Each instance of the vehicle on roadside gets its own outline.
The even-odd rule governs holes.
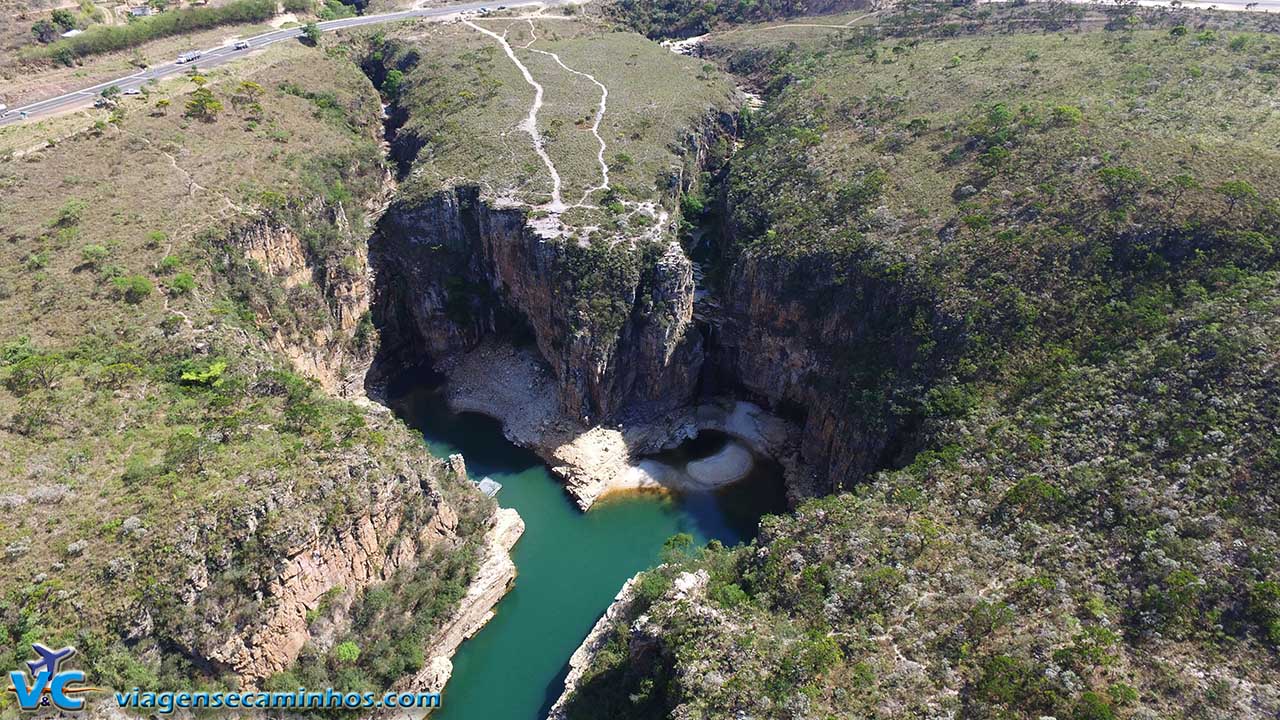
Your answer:
[[[246,40],[239,40],[234,43],[234,49],[238,50],[242,50],[249,49],[251,44]]]
[[[121,93],[127,96],[137,95],[141,95],[141,88],[128,88]]]
[[[182,54],[176,59],[176,64],[183,64],[192,62],[198,59],[202,56],[202,52],[198,51],[190,51]]]

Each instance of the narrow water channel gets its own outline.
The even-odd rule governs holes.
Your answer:
[[[656,563],[663,542],[674,533],[690,533],[699,546],[715,538],[729,546],[753,538],[761,515],[785,510],[780,470],[771,462],[759,462],[746,478],[718,492],[688,494],[677,498],[643,495],[605,499],[584,515],[571,504],[562,487],[536,455],[505,440],[497,421],[474,413],[450,413],[439,390],[438,378],[416,371],[397,379],[387,390],[390,404],[406,422],[422,432],[432,454],[443,457],[461,451],[473,480],[488,475],[504,485],[497,498],[502,506],[517,508],[527,527],[512,554],[519,573],[513,590],[500,602],[495,617],[473,638],[463,644],[454,659],[454,674],[443,694],[443,709],[431,715],[434,720],[541,720],[561,692],[569,658],[628,577]],[[683,447],[655,459],[676,465],[710,455],[723,448],[726,437],[705,433]]]

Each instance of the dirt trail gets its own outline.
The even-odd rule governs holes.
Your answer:
[[[569,207],[564,204],[561,195],[561,178],[552,160],[545,150],[543,140],[537,128],[537,115],[542,106],[544,91],[542,86],[535,80],[526,66],[519,60],[505,36],[486,29],[469,20],[463,20],[464,24],[492,38],[500,43],[509,59],[517,66],[526,82],[535,89],[535,97],[528,114],[518,127],[526,132],[532,139],[535,152],[542,160],[551,175],[552,183],[551,201],[542,207],[552,212],[561,213]]]
[[[591,193],[601,190],[608,190],[610,186],[609,172],[605,157],[607,146],[599,131],[600,126],[607,108],[608,88],[597,80],[593,75],[568,67],[556,53],[532,48],[533,43],[537,41],[536,28],[532,17],[526,19],[530,27],[531,40],[523,46],[523,49],[552,58],[561,68],[573,74],[586,78],[600,89],[601,93],[598,107],[591,130],[598,142],[599,146],[597,157],[602,175],[602,184],[587,189],[574,207],[584,207]]]

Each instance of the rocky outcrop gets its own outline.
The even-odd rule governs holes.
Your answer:
[[[413,676],[397,683],[394,690],[418,692],[441,692],[452,674],[451,658],[463,641],[471,637],[483,627],[494,615],[494,608],[511,587],[515,580],[516,568],[510,556],[511,550],[524,532],[524,522],[515,509],[501,508],[494,515],[485,536],[483,555],[478,569],[457,610],[428,644],[426,655],[428,659],[423,669]]]
[[[333,537],[318,537],[291,557],[285,567],[267,589],[270,610],[252,634],[235,636],[208,653],[208,660],[229,668],[242,678],[254,684],[290,666],[310,637],[308,613],[317,609],[324,595],[335,588],[356,594],[370,585],[387,580],[396,571],[412,569],[423,552],[434,544],[454,540],[458,521],[456,513],[438,498],[432,502],[431,520],[418,527],[408,529],[402,509],[388,505],[360,517]]]
[[[254,687],[275,673],[288,669],[313,635],[313,621],[322,604],[338,592],[349,601],[370,586],[389,580],[395,573],[412,571],[429,550],[439,547],[460,547],[459,512],[442,493],[443,483],[465,481],[465,476],[450,478],[444,464],[434,460],[419,467],[402,466],[390,477],[353,456],[347,483],[355,483],[363,497],[351,496],[353,513],[348,515],[337,505],[325,517],[315,512],[317,502],[282,493],[234,513],[212,513],[191,527],[174,552],[191,557],[176,600],[185,610],[156,620],[173,642],[202,663],[239,677],[243,686]],[[227,573],[243,566],[254,569],[238,586],[239,594],[228,597]],[[332,504],[336,490],[318,490]],[[322,486],[336,480],[320,478]]]
[[[269,212],[231,233],[230,244],[249,264],[248,273],[262,272],[278,289],[279,296],[259,289],[245,289],[259,326],[268,336],[271,348],[287,356],[299,373],[316,379],[328,393],[344,396],[362,395],[363,378],[371,362],[373,343],[359,334],[373,332],[367,320],[373,292],[373,278],[369,263],[367,239],[355,231],[342,204],[318,199],[303,207]],[[326,226],[338,243],[321,255],[300,235],[298,228],[308,225]],[[381,192],[367,202],[363,210],[377,216],[394,186],[388,177]],[[281,298],[289,307],[279,307]]]
[[[573,264],[580,262],[574,241],[547,233],[521,208],[500,208],[481,197],[476,187],[459,187],[410,204],[398,203],[387,212],[374,243],[386,292],[380,299],[379,325],[401,340],[401,352],[424,354],[438,364],[476,347],[487,335],[529,333],[560,384],[559,402],[565,416],[581,421],[611,417],[627,408],[674,408],[693,395],[701,361],[700,336],[692,326],[693,275],[691,263],[674,240],[643,240],[658,243],[657,253],[633,249],[634,261],[642,265],[630,286],[609,288],[610,302],[628,308],[619,329],[604,330],[588,326],[572,299]]]
[[[916,295],[909,283],[897,282],[871,270],[837,276],[831,264],[821,257],[794,259],[758,256],[748,252],[731,260],[730,271],[721,289],[721,304],[708,362],[716,382],[745,390],[768,407],[801,424],[801,455],[817,476],[803,494],[825,494],[850,485],[875,470],[895,463],[911,446],[916,418],[901,408],[908,404],[893,392],[928,370],[929,359],[921,351],[922,340],[913,333],[913,319],[935,317],[934,311]]]
[[[546,720],[565,720],[575,692],[596,661],[601,651],[614,638],[617,626],[628,624],[627,647],[631,664],[637,667],[650,665],[654,655],[661,652],[662,633],[664,629],[652,621],[648,614],[639,614],[643,607],[635,607],[637,575],[629,579],[571,657],[563,691],[553,705]],[[659,600],[665,603],[686,603],[697,605],[706,599],[706,590],[711,577],[705,569],[694,572],[684,572],[674,578],[670,587]]]

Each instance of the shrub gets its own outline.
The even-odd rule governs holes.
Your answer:
[[[745,591],[737,583],[731,583],[713,588],[711,595],[712,599],[722,606],[728,608],[733,608],[745,604],[749,599]]]
[[[1081,109],[1075,106],[1069,105],[1061,105],[1053,107],[1052,112],[1054,124],[1070,126],[1079,124],[1083,119],[1083,113]]]
[[[55,25],[47,20],[41,20],[32,25],[31,30],[32,34],[39,43],[48,44],[57,40],[59,34]]]
[[[170,283],[170,290],[173,295],[181,295],[189,293],[195,289],[196,284],[193,275],[187,272],[177,274]]]
[[[148,278],[135,274],[113,278],[113,282],[116,292],[129,303],[139,303],[154,291],[154,285]]]
[[[335,646],[333,651],[334,657],[339,663],[347,665],[353,664],[360,658],[360,649],[353,641],[345,641]]]
[[[227,363],[221,359],[210,363],[206,366],[194,365],[189,365],[180,373],[179,382],[183,385],[201,387],[219,387],[223,381],[223,375],[227,367]]]
[[[306,24],[302,29],[302,39],[304,43],[313,46],[318,44],[320,37],[320,31],[316,23],[312,22]]]
[[[95,268],[99,267],[102,261],[109,257],[110,252],[106,247],[96,244],[91,244],[83,247],[81,251],[81,257],[84,264],[90,267]]]
[[[78,224],[84,211],[87,206],[86,202],[80,199],[74,198],[63,204],[51,225],[55,227],[68,227]]]
[[[1109,702],[1102,696],[1088,690],[1082,694],[1075,704],[1071,717],[1075,720],[1114,720],[1115,714]]]
[[[76,24],[75,16],[68,10],[64,8],[60,8],[52,11],[51,18],[52,22],[56,25],[63,31],[67,31],[75,28]]]
[[[401,70],[393,69],[387,72],[381,87],[382,92],[388,99],[395,99],[399,96],[403,88],[404,76]]]

